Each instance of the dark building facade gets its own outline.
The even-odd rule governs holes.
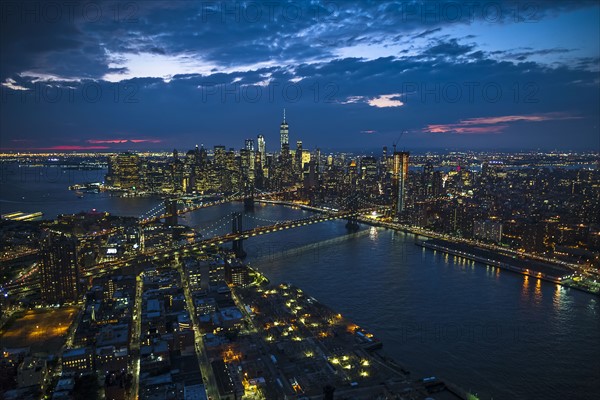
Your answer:
[[[79,273],[79,267],[77,253],[77,241],[75,237],[61,233],[49,232],[44,238],[42,242],[41,253],[41,292],[43,301],[50,304],[61,304],[67,302],[77,301],[79,293],[78,287]]]

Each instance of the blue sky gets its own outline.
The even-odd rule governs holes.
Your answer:
[[[303,140],[305,148],[372,150],[399,140],[402,147],[415,150],[466,149],[552,149],[597,150],[600,143],[600,7],[596,1],[460,2],[382,1],[238,2],[146,1],[134,2],[5,2],[0,5],[0,147],[5,150],[91,149],[104,150],[192,148],[196,144],[242,147],[245,139],[264,134],[269,150],[276,150],[283,107],[287,110],[291,142]]]

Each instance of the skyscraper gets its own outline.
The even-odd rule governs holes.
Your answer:
[[[254,140],[252,139],[245,139],[245,150],[252,151],[254,151]]]
[[[214,158],[214,163],[216,167],[220,169],[225,168],[226,164],[226,150],[225,146],[221,145],[215,145],[214,148],[213,152]]]
[[[422,184],[423,194],[427,197],[432,196],[433,192],[433,187],[434,183],[433,182],[434,170],[433,165],[431,161],[427,161],[423,168],[422,180]]]
[[[254,151],[247,149],[240,150],[240,164],[242,175],[242,177],[247,184],[251,184],[254,182],[255,174],[255,156]]]
[[[377,176],[377,159],[372,156],[361,157],[360,166],[360,176],[362,180],[375,180]]]
[[[302,147],[302,141],[298,140],[296,143],[296,151],[294,155],[294,165],[295,173],[302,177],[303,170],[302,161],[303,152]]]
[[[395,150],[393,157],[393,167],[392,174],[395,199],[394,203],[397,217],[405,210],[405,186],[408,176],[409,152],[396,152]]]
[[[286,121],[285,112],[285,108],[284,110],[283,117],[283,121],[280,126],[280,135],[281,149],[283,153],[284,147],[286,147],[289,151],[289,136],[288,125]]]
[[[50,304],[60,304],[78,300],[78,285],[79,273],[77,251],[77,241],[75,237],[58,232],[48,232],[42,241],[41,250],[41,292],[43,301]]]
[[[261,166],[265,166],[264,165],[266,161],[266,143],[263,135],[258,134],[257,139],[258,152],[260,156],[260,160]]]
[[[135,190],[140,188],[141,182],[141,165],[139,156],[136,154],[127,152],[111,157],[109,160],[109,165],[108,172],[106,176],[106,181],[110,186],[126,189],[131,189]]]
[[[184,166],[183,162],[179,159],[179,155],[178,151],[174,148],[173,155],[173,160],[171,164],[171,172],[172,188],[173,192],[181,192],[184,187]]]
[[[380,160],[380,172],[383,177],[387,177],[387,174],[389,170],[388,167],[388,151],[387,146],[383,146],[382,156]]]

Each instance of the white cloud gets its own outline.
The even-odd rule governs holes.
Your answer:
[[[29,90],[28,88],[18,85],[13,79],[9,78],[7,78],[5,82],[1,83],[1,85],[10,89],[15,90],[25,91]]]
[[[381,108],[394,107],[399,107],[405,104],[401,101],[396,99],[402,95],[395,93],[397,94],[390,94],[382,95],[372,98],[367,101],[370,106]]]
[[[347,100],[342,101],[341,104],[352,104],[363,103],[367,101],[367,98],[364,96],[350,96],[345,99]]]
[[[115,72],[104,75],[103,79],[112,82],[118,82],[126,79],[151,77],[156,78],[161,78],[167,82],[171,80],[173,76],[183,74],[191,74],[210,75],[216,73],[223,73],[246,72],[265,68],[274,67],[279,64],[272,60],[232,67],[224,67],[204,60],[199,55],[195,54],[164,55],[160,54],[146,53],[135,54],[131,53],[109,53],[111,61],[108,66],[111,68],[125,68],[123,73]],[[268,84],[268,82],[263,82],[263,84]]]

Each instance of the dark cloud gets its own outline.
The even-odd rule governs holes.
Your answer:
[[[441,28],[436,28],[432,29],[429,29],[422,32],[418,34],[413,36],[413,39],[421,38],[432,35],[433,34],[437,32],[441,31]]]
[[[88,141],[155,138],[163,142],[140,142],[145,146],[157,148],[221,142],[238,147],[244,138],[261,133],[274,142],[282,108],[287,107],[292,137],[300,137],[308,144],[330,147],[340,145],[357,147],[378,146],[389,142],[404,130],[411,132],[404,140],[415,146],[432,145],[422,130],[429,125],[447,125],[471,118],[579,111],[581,119],[527,125],[527,137],[518,137],[517,124],[509,126],[496,137],[462,144],[495,147],[507,143],[590,146],[598,143],[591,128],[598,125],[598,57],[573,56],[574,47],[524,48],[515,43],[513,49],[484,49],[466,29],[454,32],[446,28],[465,27],[476,21],[490,22],[481,15],[455,21],[444,18],[429,21],[421,12],[443,2],[362,2],[272,3],[233,3],[177,1],[91,2],[103,11],[98,18],[82,12],[86,3],[76,4],[73,18],[25,20],[23,15],[3,11],[0,27],[0,75],[1,89],[0,147],[15,147],[14,139],[57,142],[37,146],[85,146]],[[586,2],[530,2],[534,9],[522,9],[519,17],[550,18],[573,9],[594,6]],[[137,68],[129,62],[132,55],[157,57],[155,76],[130,78]],[[503,12],[497,23],[514,23],[514,2],[498,2]],[[404,104],[393,107],[374,107],[368,103],[376,98],[394,99]],[[165,67],[174,58],[193,67],[172,71]],[[559,64],[541,64],[539,57],[564,56]],[[441,136],[435,146],[461,143]],[[107,73],[122,79],[118,84],[102,80]],[[562,134],[563,128],[575,132],[569,138]],[[492,94],[498,87],[502,94],[497,100]],[[359,133],[375,130],[377,136]],[[165,80],[158,76],[174,75]]]
[[[106,137],[123,137],[122,132],[129,132],[127,137],[164,138],[162,143],[145,142],[144,146],[162,148],[191,146],[197,142],[211,144],[218,142],[237,147],[241,145],[243,139],[263,132],[271,146],[276,139],[281,109],[287,107],[292,137],[301,138],[310,146],[334,147],[341,144],[339,134],[344,135],[343,145],[356,147],[385,145],[401,130],[412,132],[403,139],[407,144],[418,148],[433,144],[422,130],[429,125],[453,124],[459,119],[536,114],[562,111],[577,112],[582,117],[578,120],[543,122],[527,125],[527,137],[520,137],[516,125],[507,127],[499,134],[478,145],[501,146],[509,138],[516,143],[546,145],[591,146],[595,141],[585,124],[593,124],[597,114],[598,94],[593,82],[597,74],[569,69],[549,69],[533,63],[514,64],[509,62],[484,60],[459,63],[439,60],[432,62],[419,57],[403,60],[388,57],[369,61],[350,58],[315,65],[305,64],[296,67],[296,72],[307,77],[295,84],[290,81],[292,75],[284,68],[268,68],[242,73],[224,73],[205,76],[194,74],[176,76],[169,82],[154,78],[138,78],[114,84],[101,83],[102,99],[71,102],[65,95],[59,104],[35,101],[33,96],[19,92],[8,95],[4,108],[12,120],[24,118],[35,109],[36,119],[30,122],[27,130],[19,132],[23,139],[35,138],[41,131],[61,142],[77,136],[83,141]],[[401,107],[379,108],[368,106],[367,99],[393,94],[405,104]],[[77,83],[74,92],[77,98],[92,87],[91,82]],[[56,120],[55,111],[59,105],[70,114],[68,120]],[[355,134],[357,126],[368,126],[379,135]],[[461,142],[443,137],[437,137],[436,146]],[[568,123],[577,128],[567,137],[559,135]],[[499,87],[502,92],[501,99],[492,98],[492,87]],[[257,85],[267,74],[273,79],[266,87]],[[343,105],[343,100],[354,96],[365,100]],[[9,122],[4,118],[0,125],[3,132],[11,131]],[[474,99],[469,98],[467,83],[474,85]],[[452,87],[461,88],[461,97],[456,100]],[[514,83],[522,85],[515,94]],[[483,87],[488,87],[488,98],[483,93]],[[122,94],[118,100],[113,97],[116,92]],[[588,85],[573,85],[574,80]],[[37,92],[43,93],[38,83]],[[517,93],[522,98],[514,100]],[[73,86],[72,81],[63,84]]]
[[[437,41],[437,43],[424,52],[425,55],[438,56],[457,56],[464,55],[472,51],[475,47],[474,45],[460,44],[457,39],[452,39],[447,41]]]

